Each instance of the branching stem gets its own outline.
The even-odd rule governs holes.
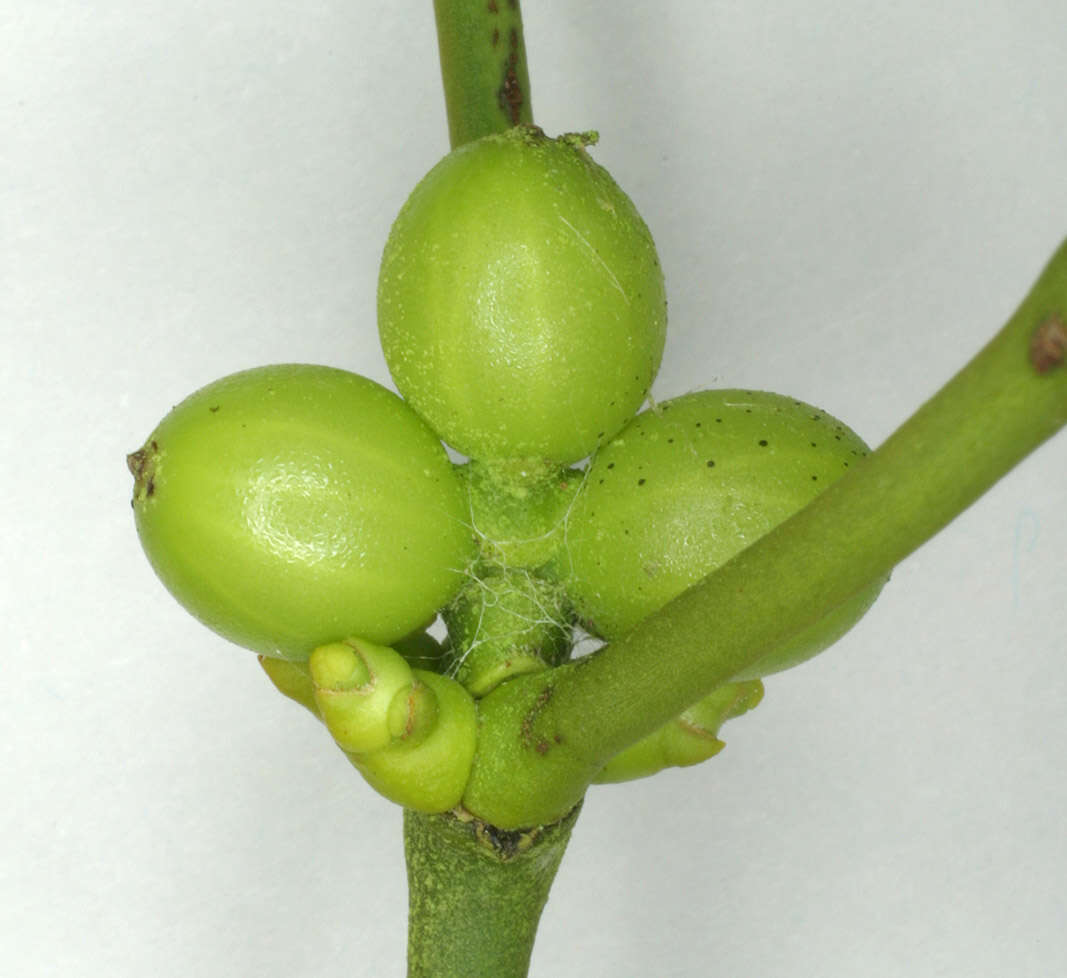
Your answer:
[[[459,813],[464,816],[406,814],[405,833],[411,892],[410,977],[431,978],[484,974],[505,978],[525,976],[537,922],[581,797],[606,762],[884,576],[1067,422],[1067,243],[1059,249],[1013,317],[983,350],[877,450],[793,517],[613,643],[577,663],[509,679],[479,701],[478,749]],[[455,147],[533,119],[518,0],[434,0],[451,145]],[[499,846],[516,842],[533,847],[511,860]]]
[[[582,795],[591,771],[880,577],[958,515],[1008,471],[1067,422],[1067,374],[1058,337],[1067,316],[1067,242],[1056,253],[1019,309],[987,346],[879,448],[797,514],[636,627],[630,634],[574,665],[516,681],[481,702],[481,742],[508,744],[507,764],[496,763],[483,749],[465,798],[471,810],[506,827],[550,821]]]

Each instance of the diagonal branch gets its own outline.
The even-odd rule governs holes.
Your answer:
[[[1018,310],[987,346],[878,449],[796,515],[636,627],[631,633],[586,659],[543,675],[515,680],[481,702],[482,745],[465,797],[466,806],[481,818],[506,828],[555,820],[575,804],[601,764],[879,578],[958,515],[1008,471],[1067,422],[1067,335],[1067,242],[1059,248]]]

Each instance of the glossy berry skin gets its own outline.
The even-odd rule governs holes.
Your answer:
[[[867,447],[853,431],[822,411],[804,403],[771,393],[728,390],[699,392],[665,402],[641,414],[596,455],[570,515],[560,573],[580,616],[603,638],[616,638],[801,508],[867,453]],[[871,605],[884,582],[880,581],[739,677],[752,678],[787,668],[813,656],[845,633]]]
[[[396,395],[368,379],[337,369],[306,365],[277,365],[236,373],[199,390],[171,411],[129,462],[136,478],[133,505],[142,546],[163,583],[187,609],[222,636],[265,655],[304,661],[315,647],[352,634],[386,645],[416,630],[457,592],[476,547],[467,525],[466,495],[439,440]]]
[[[582,137],[548,138],[535,127],[519,127],[463,146],[445,157],[418,185],[397,217],[385,248],[379,277],[378,316],[383,351],[398,390],[445,440],[461,452],[478,459],[541,458],[564,464],[584,457],[632,416],[647,395],[662,356],[666,319],[664,283],[652,237],[633,204],[607,172],[590,158]]]

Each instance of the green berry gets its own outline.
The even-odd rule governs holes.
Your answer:
[[[459,683],[444,676],[416,670],[413,708],[428,715],[416,720],[410,733],[405,732],[384,749],[364,755],[348,755],[350,760],[375,790],[392,801],[414,811],[437,813],[452,809],[460,802],[471,771],[478,735],[478,721],[474,701]]]
[[[601,637],[616,638],[804,506],[866,454],[868,448],[854,432],[824,412],[805,403],[770,393],[729,390],[699,392],[665,402],[639,415],[594,457],[566,526],[566,549],[559,572],[582,620]],[[869,608],[884,582],[879,581],[745,674],[746,679],[785,669],[815,654],[840,637]]]
[[[136,478],[133,505],[142,546],[163,583],[188,610],[221,635],[265,655],[305,661],[314,647],[355,635],[385,646],[422,627],[459,589],[476,548],[470,531],[466,495],[442,445],[416,414],[394,394],[366,378],[333,368],[282,364],[238,373],[203,388],[177,406],[128,460]]]
[[[582,137],[548,138],[535,127],[519,127],[463,146],[445,157],[418,185],[397,217],[384,251],[379,280],[378,315],[383,351],[398,389],[448,444],[478,459],[544,458],[563,464],[583,458],[631,417],[645,398],[661,361],[666,319],[664,284],[652,237],[633,204],[604,169],[591,160]]]

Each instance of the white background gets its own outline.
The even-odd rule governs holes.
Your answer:
[[[374,324],[377,262],[391,219],[418,178],[448,149],[429,2],[64,0],[0,1],[0,281],[3,588],[0,592],[0,975],[183,978],[402,975],[405,897],[398,812],[365,787],[313,720],[270,688],[251,654],[225,644],[182,612],[153,577],[134,535],[124,457],[185,394],[227,372],[270,361],[315,361],[342,366],[389,383]],[[549,132],[599,128],[597,156],[635,200],[656,236],[667,278],[672,326],[656,398],[714,385],[771,388],[823,405],[876,444],[976,350],[1013,309],[1067,230],[1067,17],[1061,0],[681,2],[526,0],[525,19],[536,118]],[[873,611],[841,645],[804,668],[772,680],[759,711],[725,728],[728,750],[704,767],[592,792],[544,917],[533,976],[666,976],[1042,978],[1067,972],[1064,673],[1067,435],[1047,444],[933,542],[903,564]]]

